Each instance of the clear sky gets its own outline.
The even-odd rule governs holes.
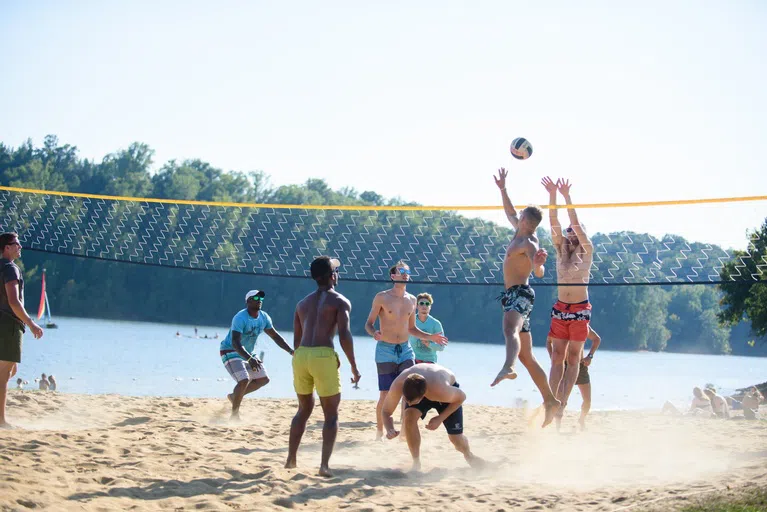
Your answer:
[[[322,177],[334,188],[349,186],[424,204],[490,205],[501,201],[491,175],[500,165],[509,168],[511,200],[521,205],[548,201],[539,179],[545,175],[570,177],[574,202],[616,202],[767,194],[767,175],[763,161],[767,114],[767,3],[758,0],[730,2],[699,0],[625,2],[401,1],[378,2],[226,1],[45,1],[5,0],[0,3],[0,141],[15,146],[30,137],[38,146],[47,133],[79,147],[81,156],[98,159],[137,140],[156,149],[156,168],[171,158],[200,158],[225,169],[266,171],[275,185],[301,183],[311,177]],[[667,232],[731,247],[744,247],[746,229],[759,226],[767,214],[767,201],[737,206],[679,207],[581,211],[589,231],[632,230],[660,235]],[[513,162],[507,146],[517,136],[527,137],[535,147],[532,159]],[[483,217],[503,222],[501,213],[487,213]]]

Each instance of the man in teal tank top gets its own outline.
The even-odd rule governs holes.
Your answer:
[[[425,332],[431,334],[440,334],[444,335],[443,327],[440,321],[430,315],[430,313],[433,303],[433,297],[428,293],[420,293],[417,297],[417,306],[416,327]],[[437,363],[437,352],[444,351],[444,346],[427,340],[422,340],[414,336],[410,336],[409,341],[415,355],[415,360],[416,364],[423,363]]]

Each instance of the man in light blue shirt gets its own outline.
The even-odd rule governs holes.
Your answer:
[[[244,396],[268,384],[269,379],[263,364],[255,354],[255,347],[258,336],[264,331],[281,348],[293,356],[293,351],[278,332],[273,328],[272,321],[268,314],[261,309],[265,295],[265,291],[251,290],[245,296],[246,308],[240,311],[233,317],[230,330],[220,345],[220,356],[227,371],[237,383],[228,398],[232,404],[232,410],[231,419],[239,419],[239,409]]]
[[[428,293],[422,293],[417,296],[417,314],[415,322],[417,328],[429,334],[444,334],[443,328],[441,322],[430,315],[431,308],[433,304],[433,297]],[[410,335],[409,340],[415,355],[415,360],[416,364],[423,363],[437,363],[437,352],[444,350],[444,346],[427,340],[422,340]]]

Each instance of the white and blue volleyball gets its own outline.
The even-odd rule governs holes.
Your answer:
[[[533,151],[532,145],[530,144],[528,140],[522,137],[518,137],[512,141],[510,148],[511,155],[517,159],[524,160],[528,158],[532,155]]]

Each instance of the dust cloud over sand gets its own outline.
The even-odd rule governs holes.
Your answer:
[[[290,420],[295,412],[294,401],[245,398],[241,423],[229,423],[227,399],[148,398],[13,391],[9,398],[9,419],[24,429],[0,432],[0,510],[100,510],[135,509],[268,510],[299,507],[314,510],[543,510],[613,510],[665,500],[669,507],[682,505],[687,494],[752,484],[767,485],[767,433],[765,422],[728,421],[662,416],[658,413],[622,412],[593,413],[586,432],[578,432],[575,412],[566,415],[560,432],[531,425],[529,411],[466,405],[464,416],[465,431],[474,452],[489,462],[483,470],[471,469],[452,447],[443,428],[431,432],[422,427],[422,473],[408,473],[411,461],[406,443],[396,440],[375,443],[374,402],[343,401],[336,449],[330,463],[336,474],[331,479],[317,476],[321,438],[321,409],[316,410],[305,435],[296,470],[284,470]]]

